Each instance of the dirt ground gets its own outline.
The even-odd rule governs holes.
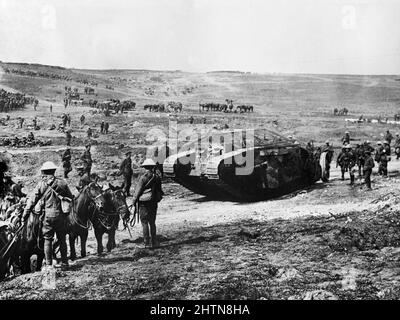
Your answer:
[[[164,181],[163,188],[166,195],[160,204],[157,220],[160,248],[152,250],[143,248],[140,226],[136,225],[131,231],[117,231],[117,248],[101,257],[97,257],[94,235],[90,232],[87,257],[73,262],[70,270],[16,276],[0,283],[0,299],[307,299],[400,299],[400,226],[399,210],[400,206],[400,161],[393,157],[389,165],[389,179],[373,174],[373,191],[367,191],[360,178],[354,187],[349,185],[349,180],[341,181],[338,169],[333,164],[330,183],[320,182],[309,188],[272,200],[253,203],[242,203],[211,200],[191,192],[169,180]],[[27,135],[29,128],[18,129],[16,118],[23,115],[28,123],[36,115],[42,128],[34,132],[36,137],[52,139],[52,146],[32,149],[1,149],[9,157],[12,173],[25,182],[25,191],[30,191],[38,179],[38,169],[44,160],[53,160],[60,165],[60,155],[64,148],[64,134],[46,129],[52,123],[58,123],[63,112],[71,113],[73,134],[72,151],[75,162],[81,152],[88,124],[97,131],[92,155],[95,160],[93,170],[105,174],[107,180],[119,184],[121,178],[114,175],[126,149],[133,150],[135,155],[144,153],[147,145],[146,132],[155,126],[165,129],[168,124],[168,114],[151,114],[143,110],[143,104],[172,100],[181,101],[185,107],[178,121],[183,129],[187,125],[189,116],[193,115],[198,123],[204,115],[198,111],[198,103],[208,101],[222,102],[226,98],[234,98],[234,103],[255,104],[255,114],[235,114],[205,113],[210,125],[227,124],[231,127],[261,127],[273,129],[283,134],[291,134],[301,141],[313,139],[318,146],[329,138],[337,149],[344,131],[349,130],[354,143],[368,139],[375,143],[388,128],[394,134],[398,129],[394,125],[372,124],[347,124],[342,117],[333,117],[333,107],[347,106],[351,116],[390,117],[397,111],[400,95],[395,77],[373,77],[306,75],[265,75],[234,73],[193,74],[177,72],[66,70],[75,77],[89,75],[98,81],[98,99],[129,97],[137,102],[137,110],[107,118],[111,125],[110,134],[105,136],[98,133],[102,115],[90,115],[89,107],[70,107],[66,109],[61,105],[64,81],[11,75],[0,72],[0,87],[34,94],[40,101],[37,112],[29,104],[25,110],[13,112],[7,126],[0,126],[0,136]],[[77,184],[77,176],[73,170],[68,181],[72,187]],[[87,125],[81,126],[78,119],[83,112],[87,118]],[[144,89],[151,86],[155,91],[154,96],[146,96]],[[113,83],[115,90],[106,90],[103,85]],[[53,115],[48,112],[49,104],[53,104]],[[81,84],[73,82],[68,84],[81,88]],[[185,88],[192,92],[183,94]],[[137,167],[135,177],[141,172]]]

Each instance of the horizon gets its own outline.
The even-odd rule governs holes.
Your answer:
[[[338,76],[400,76],[400,73],[394,74],[360,74],[350,73],[346,74],[340,73],[315,73],[275,72],[259,72],[239,70],[220,70],[198,71],[176,70],[167,70],[151,69],[129,68],[82,68],[70,67],[58,65],[51,65],[33,62],[24,62],[4,61],[0,60],[0,63],[7,64],[15,64],[39,66],[57,68],[61,68],[67,70],[100,71],[133,71],[156,72],[170,72],[193,73],[197,74],[210,73],[241,73],[248,74],[271,75],[315,75]]]

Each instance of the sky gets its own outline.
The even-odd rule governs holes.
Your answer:
[[[135,69],[178,70],[200,72],[219,70],[235,70],[266,73],[376,74],[400,74],[400,0],[148,0],[0,0],[0,60],[10,62],[26,62],[89,69]]]

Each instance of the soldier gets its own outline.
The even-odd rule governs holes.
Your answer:
[[[11,185],[11,191],[10,189],[14,202],[14,203],[18,203],[22,197],[23,198],[27,196],[26,195],[22,190],[23,186],[23,182],[20,180],[17,181],[17,183],[12,182],[12,180],[11,179],[12,184]]]
[[[62,159],[64,171],[64,178],[68,178],[68,173],[72,171],[71,162],[72,157],[71,154],[70,148],[67,148],[64,152],[62,156]]]
[[[321,152],[327,152],[326,159],[326,169],[328,174],[328,178],[329,178],[330,166],[331,163],[333,158],[334,152],[333,148],[330,144],[330,142],[328,139],[325,143],[325,147],[324,145],[321,149]]]
[[[53,253],[53,249],[52,245],[54,234],[55,233],[60,244],[61,262],[62,260],[61,269],[68,269],[68,263],[66,237],[67,214],[62,211],[61,199],[72,200],[73,196],[66,182],[65,181],[55,177],[55,173],[57,166],[53,163],[49,161],[44,163],[41,168],[42,178],[34,190],[28,201],[24,211],[23,218],[25,220],[29,217],[30,211],[35,207],[35,211],[44,212],[44,217],[42,230],[45,241],[44,242],[44,249],[46,265],[46,269],[52,265]]]
[[[72,136],[71,131],[72,130],[67,130],[65,134],[66,138],[66,145],[69,146],[71,145]]]
[[[81,159],[83,162],[84,171],[87,172],[90,176],[92,164],[92,159],[90,149],[91,151],[91,146],[90,144],[86,144],[86,149],[83,154],[82,153]]]
[[[87,136],[89,140],[92,136],[92,129],[89,127],[87,130]]]
[[[399,159],[400,155],[400,138],[399,133],[396,133],[395,146],[394,144],[395,149],[396,159]]]
[[[70,114],[67,114],[66,117],[66,119],[68,126],[71,126],[71,118]]]
[[[391,155],[391,151],[390,142],[386,140],[385,140],[383,145],[383,149],[385,150],[387,156],[390,156]]]
[[[364,155],[365,150],[363,145],[359,144],[357,144],[357,146],[355,150],[356,159],[358,168],[358,175],[360,178],[364,174],[362,170],[364,165],[365,157],[365,153]]]
[[[346,145],[350,143],[350,138],[349,131],[346,131],[345,134],[342,139],[343,145]]]
[[[163,194],[161,187],[161,179],[156,170],[156,163],[150,159],[146,159],[141,166],[146,169],[145,173],[141,175],[135,188],[133,196],[133,203],[138,206],[139,215],[143,230],[144,245],[147,247],[155,248],[159,245],[156,236],[156,223],[155,225],[158,203],[161,199]]]
[[[23,124],[25,120],[23,117],[20,117],[19,120],[19,127],[22,128],[23,126]]]
[[[53,109],[53,106],[51,104],[49,108],[50,109],[50,113],[52,113]]]
[[[87,185],[91,182],[90,175],[86,172],[84,167],[82,166],[80,166],[76,168],[76,169],[80,178],[78,184],[78,186],[76,187],[79,192]]]
[[[85,116],[82,114],[80,118],[81,125],[84,125],[85,121]]]
[[[108,134],[109,127],[109,123],[107,121],[104,125],[104,133],[107,134]]]
[[[35,116],[33,120],[32,119],[33,122],[33,126],[35,131],[37,128],[37,117]]]
[[[385,149],[381,151],[380,158],[378,172],[379,175],[383,175],[383,177],[387,177],[387,172],[388,158],[386,154],[386,150]]]
[[[339,164],[341,168],[342,178],[343,181],[345,172],[349,172],[351,181],[350,184],[353,185],[354,183],[354,167],[356,163],[356,157],[354,153],[351,149],[351,145],[346,145],[342,148],[342,152],[338,155],[336,168]]]
[[[102,121],[100,127],[100,133],[103,134],[104,132],[104,121]]]
[[[370,150],[366,150],[365,153],[365,161],[363,169],[364,169],[365,183],[367,184],[367,188],[370,190],[372,190],[371,185],[371,180],[370,178],[372,173],[372,169],[373,169],[375,165],[371,155],[371,151]]]
[[[375,151],[375,161],[379,163],[381,154],[384,149],[384,148],[381,141],[378,141],[377,143],[377,147]]]
[[[124,178],[124,188],[126,196],[130,196],[130,190],[133,173],[132,167],[131,152],[129,151],[125,153],[126,157],[126,158],[121,162],[119,170],[120,170],[120,174],[122,174]]]
[[[385,135],[385,139],[387,142],[388,140],[389,146],[391,142],[393,138],[393,137],[389,130],[388,129]]]
[[[36,139],[35,138],[33,134],[33,132],[30,132],[27,137],[28,142],[32,142]]]
[[[206,124],[206,117],[204,115],[203,120],[203,124]]]
[[[189,121],[190,124],[193,124],[194,123],[194,119],[193,116],[190,116]]]

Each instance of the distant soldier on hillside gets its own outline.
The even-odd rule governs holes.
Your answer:
[[[346,145],[350,143],[350,138],[349,131],[346,131],[344,137],[343,135],[342,141],[343,145]]]
[[[100,125],[100,133],[103,134],[104,132],[104,126],[105,124],[103,120]]]
[[[89,127],[87,130],[87,136],[89,140],[92,136],[92,129]]]
[[[71,154],[70,148],[67,148],[64,152],[62,156],[62,160],[64,171],[64,178],[68,178],[68,173],[72,171],[71,162],[72,157]]]
[[[23,126],[23,124],[25,120],[23,117],[20,117],[19,120],[19,127],[22,128]]]
[[[82,114],[80,118],[81,125],[84,125],[85,121],[85,116]]]
[[[86,145],[86,149],[84,152],[81,157],[81,159],[83,162],[84,171],[88,173],[90,176],[92,164],[91,149],[91,145],[89,144]]]
[[[108,134],[109,127],[109,123],[107,121],[104,125],[104,133],[107,134]]]
[[[393,138],[393,137],[389,130],[388,129],[385,135],[385,140],[388,141],[389,145],[390,145]]]
[[[50,113],[52,113],[53,109],[53,106],[51,104],[49,108],[50,109]]]

